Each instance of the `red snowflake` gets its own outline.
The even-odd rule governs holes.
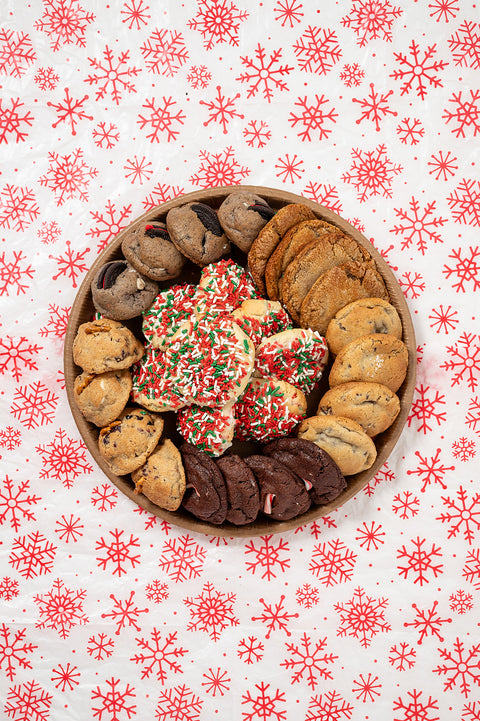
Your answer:
[[[47,102],[47,106],[52,108],[57,112],[58,120],[51,125],[54,129],[61,123],[70,123],[70,126],[72,135],[76,135],[76,126],[81,119],[93,120],[93,116],[87,115],[83,109],[83,105],[89,96],[87,95],[83,96],[83,98],[75,99],[70,96],[68,87],[65,88],[65,98],[58,103]]]
[[[21,481],[18,486],[14,486],[13,482],[7,475],[3,483],[3,492],[0,488],[0,525],[6,523],[9,517],[11,527],[15,532],[19,530],[22,520],[35,521],[35,516],[33,512],[29,507],[36,504],[41,500],[40,496],[28,493],[30,481]]]
[[[474,702],[465,704],[462,711],[462,721],[480,721],[480,703]]]
[[[334,540],[315,546],[309,566],[309,570],[318,578],[323,585],[330,586],[350,580],[353,574],[357,558],[357,555],[345,545],[343,541],[339,539]]]
[[[430,17],[435,17],[437,23],[443,20],[447,23],[452,19],[456,17],[456,13],[460,10],[456,0],[434,0],[434,2],[430,3],[428,7],[434,10],[430,13]]]
[[[447,100],[454,105],[453,109],[446,108],[442,117],[445,119],[445,123],[449,124],[452,120],[456,127],[451,128],[451,132],[458,138],[473,134],[473,137],[480,133],[480,108],[479,104],[480,98],[480,90],[469,90],[470,98],[463,99],[462,95],[463,91],[457,93],[453,93],[451,98]]]
[[[285,693],[277,689],[273,693],[269,691],[270,687],[270,683],[260,682],[254,686],[253,694],[248,689],[247,693],[242,695],[242,705],[251,704],[251,711],[242,711],[243,721],[265,721],[270,718],[273,721],[285,721],[286,717],[286,710],[278,709],[278,704],[285,703],[286,699]]]
[[[334,690],[325,693],[318,696],[314,696],[310,699],[305,721],[339,721],[342,719],[348,720],[352,718],[354,707],[348,702],[343,699],[343,697]]]
[[[207,106],[209,113],[209,119],[203,123],[206,128],[211,122],[217,122],[222,126],[224,135],[227,133],[227,124],[235,117],[243,119],[244,115],[237,112],[235,108],[235,101],[240,97],[240,93],[238,93],[232,97],[227,97],[222,94],[221,86],[216,86],[217,96],[211,101],[206,101],[200,100],[198,104]]]
[[[20,263],[28,257],[20,251],[13,251],[13,260],[9,261],[6,257],[4,250],[0,255],[0,296],[5,295],[9,295],[12,288],[16,288],[17,295],[24,294],[29,286],[23,282],[24,277],[32,279],[35,269],[30,265],[25,268]]]
[[[75,517],[71,513],[69,519],[64,515],[57,521],[55,531],[58,535],[60,539],[68,543],[72,540],[75,544],[81,536],[85,535],[83,533],[84,526],[81,522],[80,517]]]
[[[161,581],[157,579],[155,579],[145,587],[145,594],[147,598],[157,604],[165,600],[169,597],[169,593],[168,584]]]
[[[193,89],[202,89],[207,88],[212,78],[212,76],[208,69],[206,65],[199,65],[197,66],[191,66],[188,72],[187,76],[187,80],[191,85]]]
[[[296,593],[296,597],[298,605],[302,606],[308,609],[319,603],[320,599],[320,590],[316,587],[312,587],[309,583],[305,583],[302,587],[297,588]]]
[[[453,62],[458,66],[480,70],[480,49],[479,45],[480,37],[480,24],[471,21],[465,20],[459,27],[457,31],[449,38],[448,43],[452,53]]]
[[[439,483],[444,490],[448,487],[444,482],[444,477],[446,472],[455,470],[455,466],[447,467],[440,462],[440,455],[441,449],[437,448],[435,455],[429,459],[425,456],[423,458],[419,451],[415,451],[415,455],[420,459],[420,463],[415,470],[407,470],[407,475],[415,474],[422,477],[423,485],[421,489],[421,493],[425,492],[427,486],[434,483]]]
[[[184,193],[184,189],[178,186],[172,186],[158,182],[153,189],[153,191],[147,196],[143,202],[143,206],[145,210],[149,210],[159,205],[183,194]]]
[[[475,441],[467,439],[466,437],[462,437],[452,443],[452,455],[458,459],[462,462],[466,462],[475,457],[476,455],[476,446]]]
[[[97,636],[93,636],[88,639],[87,652],[90,656],[97,660],[102,661],[109,657],[113,654],[114,646],[114,641],[106,634],[101,632]]]
[[[421,645],[425,637],[429,635],[437,637],[442,643],[445,639],[440,635],[439,630],[443,624],[452,622],[452,618],[441,618],[437,612],[438,601],[434,601],[432,607],[428,609],[419,609],[415,603],[412,604],[412,608],[416,611],[416,618],[411,622],[406,622],[402,625],[406,627],[412,627],[418,631],[419,631],[419,639],[417,643]]]
[[[15,538],[12,545],[12,549],[9,559],[10,565],[18,571],[21,576],[27,579],[50,573],[52,570],[54,560],[57,549],[48,539],[36,530],[26,536]]]
[[[426,538],[418,537],[410,540],[410,545],[408,548],[405,544],[397,550],[397,560],[404,560],[406,565],[397,565],[400,576],[408,580],[410,573],[414,583],[422,586],[431,580],[427,574],[432,574],[435,579],[443,572],[443,564],[438,559],[442,558],[441,548],[433,543],[429,549],[425,544],[427,543]]]
[[[72,488],[73,482],[79,475],[93,472],[93,468],[86,458],[86,449],[85,444],[81,441],[76,441],[68,437],[63,429],[59,429],[55,434],[53,441],[43,446],[37,446],[35,450],[42,457],[42,469],[39,476],[40,479],[55,479],[61,481],[66,488]]]
[[[400,697],[394,701],[393,708],[394,711],[401,711],[405,713],[401,718],[396,716],[396,721],[409,721],[415,719],[422,719],[422,721],[439,721],[439,716],[433,717],[429,713],[438,711],[438,701],[429,695],[425,700],[422,697],[423,691],[418,691],[416,688],[411,691],[408,691],[406,695],[403,699]]]
[[[468,412],[465,419],[467,425],[475,432],[480,435],[480,425],[477,430],[477,425],[480,424],[480,397],[472,398],[469,405]]]
[[[19,596],[19,585],[18,581],[7,576],[0,579],[0,597],[6,601],[9,601]]]
[[[417,118],[411,118],[405,117],[397,127],[396,131],[402,143],[407,144],[414,145],[418,144],[425,133],[425,129],[421,121]]]
[[[361,700],[363,703],[375,701],[377,696],[381,696],[379,689],[383,688],[381,683],[380,685],[378,676],[374,676],[370,673],[366,677],[362,674],[360,674],[358,680],[354,680],[354,687],[351,692],[356,696],[357,700]]]
[[[154,142],[160,143],[162,135],[160,134],[165,134],[167,142],[175,141],[180,132],[175,126],[176,124],[183,125],[186,116],[181,109],[175,112],[173,106],[177,105],[172,97],[166,98],[164,95],[161,101],[157,106],[156,99],[146,100],[142,107],[151,111],[149,116],[144,116],[139,114],[137,122],[142,129],[151,127],[151,132],[146,135],[152,144]]]
[[[284,27],[288,24],[289,28],[293,28],[295,23],[299,23],[305,14],[301,10],[304,5],[296,0],[277,0],[276,6],[274,8],[275,20],[281,22],[282,27]]]
[[[181,32],[174,30],[161,29],[156,28],[151,34],[140,48],[146,66],[148,70],[154,73],[168,77],[174,76],[188,60],[189,55],[184,38]]]
[[[240,74],[236,79],[243,83],[248,83],[247,98],[255,97],[261,90],[264,99],[269,103],[272,101],[274,90],[279,91],[288,91],[289,89],[284,79],[295,68],[286,64],[283,65],[279,64],[282,54],[282,49],[274,50],[268,57],[265,49],[258,43],[255,53],[255,58],[251,58],[247,56],[240,57],[241,63],[247,67],[246,72]]]
[[[22,337],[15,339],[9,335],[0,339],[0,374],[8,374],[16,381],[20,380],[22,374],[25,369],[32,370],[38,370],[37,362],[30,357],[37,354],[44,349],[36,344],[31,344],[26,337]]]
[[[136,713],[136,706],[132,701],[136,696],[134,687],[126,682],[124,690],[120,685],[122,680],[112,677],[105,680],[105,687],[97,686],[91,693],[91,699],[93,703],[100,703],[100,706],[92,705],[93,717],[99,719],[99,721],[120,721],[120,714],[125,713],[128,720]]]
[[[369,551],[372,546],[376,550],[386,542],[383,539],[385,533],[382,529],[382,525],[371,521],[370,526],[364,521],[363,526],[356,529],[359,535],[355,537],[355,540],[361,541],[359,545]]]
[[[22,31],[15,31],[8,28],[0,28],[0,75],[6,75],[15,78],[19,78],[23,76],[36,59],[36,54],[33,48],[30,36]]]
[[[150,10],[148,5],[144,4],[143,0],[130,0],[130,2],[125,2],[121,11],[120,14],[126,17],[121,19],[123,23],[127,23],[130,30],[135,26],[138,31],[143,25],[148,25],[148,20],[152,17],[146,11]]]
[[[214,641],[218,641],[222,632],[229,626],[237,626],[240,622],[233,612],[233,603],[236,599],[236,595],[232,593],[226,594],[215,589],[212,583],[208,582],[204,586],[202,592],[196,597],[187,597],[184,601],[185,605],[190,609],[191,620],[187,627],[187,630],[199,630],[209,634],[210,638]]]
[[[360,47],[364,47],[370,41],[376,39],[381,39],[387,42],[392,42],[392,26],[394,22],[402,13],[401,7],[392,6],[388,0],[354,0],[349,14],[340,19],[343,26],[353,29],[357,36],[357,43]]]
[[[2,669],[9,680],[13,680],[16,674],[16,667],[26,669],[32,669],[31,661],[28,659],[27,654],[32,653],[38,646],[26,641],[26,628],[16,628],[14,630],[2,622],[0,629],[0,669]]]
[[[132,552],[140,547],[139,539],[130,534],[130,538],[123,538],[124,530],[115,529],[110,532],[111,539],[106,539],[102,536],[96,543],[96,551],[105,551],[104,556],[97,556],[98,567],[105,571],[112,566],[111,572],[120,577],[128,572],[126,566],[133,568],[140,563],[140,554],[135,554]]]
[[[8,450],[13,450],[21,445],[21,430],[15,429],[11,426],[7,426],[6,428],[0,430],[0,446]]]
[[[130,182],[133,184],[137,181],[141,185],[152,176],[154,171],[149,167],[153,165],[153,163],[148,161],[144,155],[140,160],[136,155],[132,159],[128,158],[126,161],[126,165],[122,166],[125,172],[125,178],[127,179],[131,178]]]
[[[142,671],[142,680],[154,675],[163,686],[167,679],[167,670],[176,673],[183,673],[182,669],[177,660],[186,654],[189,650],[176,646],[177,640],[177,632],[168,633],[164,641],[161,638],[161,633],[154,627],[150,635],[150,639],[140,638],[136,638],[136,643],[142,651],[129,659],[138,664],[144,664]]]
[[[248,168],[240,166],[234,155],[234,148],[230,146],[226,148],[224,152],[212,153],[205,151],[200,151],[200,157],[201,163],[198,171],[194,175],[190,177],[190,182],[203,188],[237,184],[251,173]]]
[[[43,221],[41,227],[37,231],[37,235],[40,239],[42,243],[46,245],[55,243],[61,237],[62,231],[60,225],[55,221]]]
[[[60,78],[58,74],[55,71],[53,67],[44,67],[38,69],[34,79],[40,90],[47,91],[54,90],[56,87]]]
[[[240,11],[234,3],[227,0],[198,0],[198,12],[194,19],[188,21],[187,26],[191,29],[198,31],[203,36],[205,49],[210,50],[217,44],[228,43],[234,47],[239,46],[239,39],[238,35],[241,22],[245,22],[249,14],[245,11]]]
[[[296,134],[304,142],[327,138],[332,131],[332,128],[326,127],[324,123],[330,123],[335,124],[338,114],[333,106],[328,107],[329,101],[323,94],[320,96],[315,93],[314,100],[310,101],[306,96],[302,98],[298,98],[294,105],[302,110],[299,114],[291,111],[288,121],[293,128],[298,124],[305,128]]]
[[[460,691],[466,698],[470,693],[472,683],[480,687],[480,644],[476,644],[467,650],[463,642],[457,637],[453,645],[453,650],[439,649],[440,658],[444,659],[445,663],[434,668],[432,672],[442,675],[449,676],[444,684],[444,691],[451,690],[459,684]]]
[[[71,308],[69,307],[61,307],[55,304],[48,304],[49,317],[48,324],[39,329],[39,335],[42,337],[47,337],[52,336],[59,339],[63,339],[66,333],[69,316]]]
[[[62,45],[76,44],[79,47],[85,47],[86,43],[86,39],[85,35],[88,24],[93,22],[95,18],[94,14],[86,11],[77,0],[43,0],[44,4],[44,11],[42,16],[34,25],[35,29],[39,31],[45,32],[50,39],[50,46],[55,51],[59,51]]]
[[[83,149],[77,148],[67,155],[61,156],[55,152],[48,153],[49,161],[49,167],[45,175],[41,176],[39,180],[41,185],[49,188],[53,191],[57,205],[60,206],[64,204],[65,200],[70,199],[77,198],[85,202],[88,200],[88,187],[91,181],[98,173],[98,169],[89,167],[83,160]]]
[[[325,649],[327,642],[327,638],[321,639],[315,642],[304,632],[299,644],[290,643],[286,643],[286,647],[291,656],[279,664],[286,669],[294,671],[291,678],[292,685],[306,677],[308,685],[313,691],[318,683],[320,678],[325,679],[332,679],[332,673],[326,664],[332,663],[339,658],[331,653],[326,653]]]
[[[284,630],[287,636],[291,636],[291,632],[288,629],[288,624],[291,618],[298,618],[299,614],[298,613],[290,614],[284,607],[285,596],[282,594],[278,603],[267,604],[263,598],[259,598],[259,602],[263,605],[264,611],[259,617],[252,617],[252,621],[260,621],[266,625],[268,630],[265,637],[268,640],[273,630]]]
[[[359,202],[365,202],[369,197],[380,196],[388,198],[392,197],[392,184],[394,176],[403,171],[402,166],[393,164],[386,154],[386,146],[382,144],[370,151],[363,151],[354,147],[352,151],[353,162],[349,171],[342,175],[342,181],[353,185],[357,191]]]
[[[345,85],[347,87],[357,86],[361,85],[365,76],[365,72],[358,63],[353,63],[351,64],[345,64],[343,67],[339,77]]]
[[[361,107],[363,111],[361,116],[356,120],[356,124],[360,124],[364,119],[368,119],[375,123],[376,132],[380,131],[380,120],[387,115],[391,115],[396,116],[398,112],[390,110],[387,103],[389,97],[393,94],[393,90],[389,90],[388,92],[381,94],[375,91],[373,82],[369,84],[370,92],[368,96],[362,99],[352,98],[352,102],[358,103]]]
[[[52,673],[54,674],[51,679],[57,689],[59,689],[64,693],[67,689],[71,690],[80,683],[77,679],[82,675],[78,671],[78,667],[70,665],[68,662],[65,667],[61,664],[56,668],[52,669]]]
[[[15,142],[24,142],[28,136],[29,132],[28,128],[32,126],[32,121],[35,117],[28,111],[24,110],[20,111],[21,106],[26,105],[17,98],[10,98],[10,107],[5,103],[2,108],[3,99],[0,97],[0,144],[4,142],[8,144],[9,140],[8,135],[12,135]]]
[[[397,671],[404,671],[414,667],[416,660],[416,650],[405,642],[401,642],[397,645],[395,645],[390,648],[389,662]]]
[[[293,50],[296,56],[300,70],[306,71],[320,75],[329,72],[336,63],[340,60],[342,53],[336,32],[328,28],[318,27],[309,25],[301,36],[293,45]]]
[[[114,605],[112,611],[101,615],[102,618],[111,618],[117,624],[117,628],[114,634],[119,635],[121,630],[127,626],[133,626],[137,632],[140,632],[141,630],[137,623],[138,618],[141,613],[149,612],[149,608],[141,609],[134,605],[133,598],[135,594],[135,591],[131,591],[129,596],[125,601],[116,598],[114,594],[110,594],[110,598],[114,601]]]
[[[52,392],[40,381],[35,381],[34,383],[17,388],[14,393],[14,401],[10,409],[13,416],[26,428],[30,430],[53,422],[54,417],[58,401],[58,397]]]
[[[418,421],[417,431],[426,434],[432,431],[433,427],[432,420],[438,425],[446,421],[446,412],[437,408],[437,406],[446,406],[445,396],[435,389],[433,397],[428,396],[431,387],[420,384],[420,386],[415,388],[415,394],[410,413],[407,419],[408,426],[410,427],[414,420]]]
[[[0,191],[0,227],[16,231],[24,231],[38,216],[40,211],[33,191],[26,187],[15,186],[7,183]]]
[[[408,490],[396,495],[393,500],[392,509],[400,518],[405,520],[413,517],[417,515],[419,511],[420,499]]]
[[[200,715],[204,701],[198,697],[187,686],[183,685],[169,689],[161,691],[157,706],[155,710],[155,717],[156,721],[200,721]]]
[[[211,693],[214,698],[218,691],[222,697],[226,691],[230,690],[230,686],[228,685],[231,681],[227,671],[222,671],[219,666],[216,671],[211,668],[208,672],[203,674],[205,680],[202,685],[207,693]]]
[[[259,148],[264,147],[271,138],[271,133],[267,122],[262,120],[251,120],[243,130],[243,136],[247,144],[252,147]]]
[[[463,538],[470,546],[474,539],[474,532],[480,529],[480,493],[475,493],[469,501],[465,488],[464,490],[461,485],[457,491],[457,499],[452,499],[450,496],[442,498],[443,505],[450,510],[443,513],[435,518],[443,523],[452,523],[448,533],[448,538],[455,538],[463,528]]]
[[[257,548],[255,541],[250,541],[245,548],[245,555],[253,554],[255,559],[252,561],[246,560],[246,568],[254,575],[258,569],[262,579],[270,580],[276,577],[275,569],[278,565],[279,572],[285,572],[290,566],[290,558],[282,558],[280,554],[289,552],[289,547],[287,542],[280,538],[277,543],[272,542],[273,535],[261,536],[259,545]]]
[[[447,198],[447,202],[452,211],[452,216],[455,222],[462,223],[466,225],[473,225],[480,226],[480,180],[463,178],[455,190]],[[479,250],[477,246],[474,253],[479,254]],[[473,247],[470,252],[474,254]]]
[[[254,636],[248,636],[250,637],[241,639],[238,645],[237,655],[247,664],[256,663],[263,659],[264,648],[264,644]]]
[[[206,555],[206,551],[204,547],[199,544],[190,536],[187,534],[177,538],[169,539],[164,543],[160,557],[159,564],[161,570],[165,573],[176,583],[184,582],[201,576]]]
[[[423,256],[427,249],[427,242],[440,243],[444,242],[436,229],[447,222],[447,218],[439,217],[434,215],[436,201],[428,202],[422,209],[418,200],[413,195],[409,203],[409,210],[398,208],[394,209],[397,216],[403,221],[399,225],[395,225],[391,232],[402,236],[401,250],[411,247],[415,240],[417,249]]]
[[[94,73],[89,75],[84,81],[90,85],[97,85],[96,96],[96,101],[103,99],[109,94],[111,99],[118,106],[122,97],[122,93],[133,93],[137,92],[134,84],[131,80],[132,77],[136,77],[142,69],[128,65],[129,59],[129,50],[120,52],[115,59],[114,51],[106,45],[102,54],[104,59],[88,58],[90,66],[94,68]]]
[[[368,648],[374,636],[381,632],[387,632],[392,629],[385,619],[384,612],[389,600],[385,598],[374,599],[376,598],[366,595],[365,589],[360,588],[356,588],[352,599],[344,604],[337,603],[334,607],[340,616],[341,623],[336,634],[341,637],[350,636],[359,639],[362,646]]]
[[[437,73],[445,68],[449,64],[444,61],[431,60],[436,52],[436,44],[428,46],[426,50],[421,51],[419,45],[412,39],[409,48],[409,53],[410,57],[402,53],[394,53],[394,57],[400,64],[400,69],[394,71],[390,76],[397,80],[403,81],[400,91],[401,95],[408,94],[415,87],[417,96],[423,101],[427,93],[427,84],[434,88],[443,87],[442,82]]]
[[[467,387],[474,392],[478,385],[480,376],[480,335],[477,336],[473,333],[463,333],[456,344],[451,346],[447,346],[446,349],[452,359],[439,366],[447,371],[455,372],[451,379],[451,386],[459,385],[461,381],[466,381]]]
[[[44,594],[37,594],[34,598],[34,602],[38,605],[40,614],[39,618],[36,624],[36,628],[49,628],[57,631],[60,637],[64,639],[68,637],[72,628],[78,625],[83,625],[88,623],[90,619],[84,614],[83,603],[86,596],[86,591],[82,589],[76,590],[68,589],[61,579],[55,579],[51,590]]]
[[[326,207],[336,213],[342,213],[342,204],[336,186],[310,181],[303,191],[306,197],[312,199],[317,203]]]
[[[113,123],[108,123],[101,121],[97,125],[92,131],[92,135],[95,143],[98,147],[110,149],[114,147],[118,142],[120,138],[120,134],[118,131],[118,127]]]
[[[475,549],[468,552],[466,558],[462,574],[464,578],[472,584],[476,590],[480,590],[480,549]]]
[[[428,172],[435,175],[436,180],[442,179],[446,180],[451,176],[453,177],[459,166],[454,164],[459,159],[447,150],[445,154],[440,150],[437,156],[432,153],[431,158],[427,165],[433,168]]]
[[[118,497],[118,492],[111,484],[101,484],[103,485],[94,487],[91,494],[91,503],[99,510],[104,512],[110,510],[116,506]]]
[[[87,247],[83,252],[72,250],[71,243],[68,239],[66,242],[66,250],[64,255],[56,256],[50,255],[49,258],[56,261],[59,271],[56,275],[52,276],[52,280],[57,280],[59,277],[64,276],[70,278],[73,288],[77,288],[77,277],[88,270],[88,265],[84,262],[84,258],[91,249]]]
[[[455,593],[450,595],[449,601],[451,610],[460,615],[462,615],[469,611],[473,608],[473,596],[460,589]]]
[[[454,330],[459,321],[455,316],[458,315],[458,310],[453,310],[452,306],[445,307],[445,309],[441,303],[438,309],[432,309],[432,314],[428,316],[430,320],[434,321],[430,325],[430,327],[435,328],[436,332],[447,335],[452,330]]]
[[[88,230],[86,235],[98,240],[97,251],[101,252],[113,238],[117,236],[121,230],[128,225],[127,220],[131,214],[132,210],[132,204],[124,206],[117,211],[115,205],[111,200],[107,200],[104,211],[90,211],[93,220],[96,224]]]
[[[48,721],[53,696],[42,688],[37,682],[32,680],[10,688],[6,697],[6,703],[4,707],[5,713],[14,721]]]

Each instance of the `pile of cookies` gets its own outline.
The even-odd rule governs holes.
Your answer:
[[[202,203],[188,203],[170,210],[163,221],[138,223],[123,237],[122,258],[104,264],[95,275],[90,288],[97,318],[80,326],[73,344],[73,358],[82,371],[74,380],[74,398],[83,416],[98,428],[98,452],[111,471],[120,477],[130,474],[136,491],[168,511],[182,508],[202,520],[218,526],[226,521],[238,526],[250,523],[260,514],[276,520],[287,520],[302,514],[312,505],[329,503],[346,488],[345,477],[371,467],[377,454],[373,438],[393,423],[399,411],[398,389],[405,378],[408,356],[402,340],[402,324],[374,261],[363,247],[335,226],[317,218],[307,205],[291,203],[275,211],[261,197],[244,189],[229,194],[217,210]],[[315,415],[307,417],[307,402],[318,385],[329,358],[333,361],[328,376],[329,389],[321,398]],[[198,268],[198,282],[170,283],[191,266]],[[167,433],[166,414],[174,414],[176,434]],[[256,444],[248,456],[235,452],[244,442]],[[129,328],[131,318],[136,320],[135,333]]]

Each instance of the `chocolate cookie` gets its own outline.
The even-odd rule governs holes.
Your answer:
[[[117,320],[129,319],[139,315],[151,305],[159,290],[158,284],[153,280],[142,275],[125,260],[117,260],[106,263],[95,275],[91,285],[92,300],[97,311],[107,317]]]
[[[214,460],[205,453],[189,443],[184,443],[179,447],[186,475],[186,489],[182,503],[183,507],[193,515],[202,520],[219,526],[225,521],[228,507],[227,494],[224,478]]]
[[[360,424],[366,433],[372,437],[384,431],[392,425],[400,411],[400,402],[398,396],[386,386],[379,383],[371,382],[354,381],[339,384],[325,393],[320,400],[317,411],[317,415],[337,415],[350,418]]]
[[[107,425],[118,417],[127,404],[132,386],[132,377],[129,369],[105,372],[98,375],[84,372],[76,377],[74,383],[74,399],[86,420],[100,427]]]
[[[144,351],[144,346],[126,326],[119,322],[108,318],[104,318],[81,324],[79,327],[73,343],[73,361],[87,373],[100,374],[108,371],[128,368],[142,358]]]
[[[193,202],[170,210],[167,215],[166,220],[167,229],[172,241],[179,251],[197,265],[203,266],[216,261],[230,251],[230,244],[218,219],[217,212],[206,204]]]
[[[122,252],[128,262],[141,274],[156,281],[163,281],[177,277],[180,273],[186,260],[171,241],[165,224],[158,221],[152,221],[148,223],[142,223],[127,234],[122,241]]]
[[[259,232],[274,215],[274,211],[263,198],[251,192],[240,190],[228,195],[218,209],[218,218],[229,240],[243,251],[248,252]]]
[[[145,464],[138,469],[132,472],[132,479],[135,484],[135,493],[145,495],[153,504],[170,511],[175,511],[180,507],[186,485],[185,475],[180,452],[170,439],[164,439],[148,457]]]
[[[141,408],[127,406],[117,419],[100,430],[98,441],[98,446],[100,455],[115,474],[121,476],[132,472],[144,464],[157,445],[163,430],[164,421],[161,416]]]
[[[335,462],[328,453],[311,441],[301,438],[286,438],[274,439],[264,447],[262,453],[280,462],[301,478],[309,491],[312,502],[316,505],[323,505],[335,499],[347,486],[346,480]]]
[[[228,505],[226,520],[235,525],[244,525],[253,522],[257,517],[260,506],[260,494],[255,475],[244,459],[237,455],[233,454],[218,459],[216,463],[222,474],[226,485]]]
[[[337,355],[343,347],[353,340],[361,336],[377,333],[389,334],[401,339],[402,335],[402,323],[399,315],[394,306],[384,299],[371,297],[359,299],[348,304],[338,311],[329,323],[325,336],[330,350],[333,355]]]
[[[275,459],[262,455],[252,455],[244,460],[255,475],[260,491],[260,506],[263,513],[276,520],[289,520],[307,511],[312,503],[307,490],[302,480],[284,465]]]

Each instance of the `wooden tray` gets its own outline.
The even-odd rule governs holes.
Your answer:
[[[67,396],[76,425],[88,449],[98,465],[115,486],[138,506],[173,524],[190,530],[215,536],[257,536],[288,531],[327,515],[357,494],[368,484],[387,460],[399,437],[408,417],[415,387],[416,367],[416,344],[414,328],[404,295],[392,271],[375,248],[358,230],[332,211],[302,196],[276,189],[259,186],[240,186],[236,185],[199,190],[176,198],[145,213],[117,235],[96,259],[79,289],[71,310],[66,333],[64,351],[64,367]],[[122,258],[121,246],[124,236],[137,225],[157,220],[164,220],[169,210],[189,202],[203,202],[217,209],[228,194],[239,189],[248,190],[263,197],[272,208],[278,209],[288,203],[302,203],[312,209],[317,216],[338,227],[368,250],[384,279],[392,302],[401,317],[403,328],[403,340],[408,347],[409,361],[406,379],[397,393],[401,403],[401,410],[393,425],[375,438],[377,457],[373,466],[364,472],[348,477],[346,490],[332,502],[322,506],[313,506],[304,514],[288,521],[276,521],[260,515],[254,523],[242,527],[226,523],[219,527],[198,520],[181,508],[175,512],[166,511],[151,503],[145,496],[134,494],[134,487],[129,475],[120,477],[113,474],[98,453],[97,441],[99,429],[82,416],[73,397],[74,378],[82,371],[73,361],[72,347],[79,325],[91,320],[95,311],[90,290],[92,280],[99,268],[109,261]],[[200,268],[187,261],[180,277],[160,285],[161,289],[180,282],[198,282]],[[320,397],[328,388],[328,366],[319,387],[309,398],[308,416],[314,414]],[[165,434],[175,442],[181,440],[176,431],[174,413],[165,414]],[[243,456],[255,451],[255,445],[236,442],[232,449]],[[141,318],[124,322],[141,338]],[[236,261],[245,264],[246,257],[234,248],[232,255]]]

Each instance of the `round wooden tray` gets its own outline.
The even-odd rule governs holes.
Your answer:
[[[118,234],[96,259],[79,289],[71,310],[65,338],[64,355],[64,367],[67,396],[74,419],[85,444],[98,465],[115,486],[138,506],[173,524],[190,530],[215,536],[255,536],[285,532],[329,514],[363,489],[376,474],[388,458],[400,435],[409,414],[415,386],[416,368],[416,345],[414,328],[404,295],[392,271],[375,248],[356,228],[328,209],[302,196],[276,189],[259,186],[240,186],[236,185],[199,190],[176,198],[145,213]],[[274,521],[261,514],[254,523],[242,527],[226,523],[218,527],[195,518],[181,508],[175,512],[166,511],[151,503],[145,496],[136,494],[130,476],[115,476],[99,455],[97,442],[99,429],[82,416],[73,397],[74,378],[82,371],[73,361],[72,347],[79,325],[91,320],[95,312],[90,291],[91,282],[98,269],[108,261],[122,258],[121,246],[124,236],[138,225],[155,220],[164,220],[169,210],[189,202],[204,202],[217,209],[228,194],[239,189],[251,191],[263,197],[275,210],[289,203],[302,203],[311,208],[317,216],[338,227],[367,249],[374,259],[387,287],[392,303],[397,309],[403,323],[403,340],[408,347],[409,361],[406,379],[397,393],[401,403],[401,410],[393,425],[375,438],[377,457],[373,466],[368,470],[347,478],[347,489],[333,501],[323,506],[313,506],[304,514],[288,521]],[[200,268],[187,261],[180,277],[160,285],[161,289],[178,282],[198,282]],[[319,387],[309,398],[308,415],[313,415],[320,397],[328,387],[328,366]],[[165,434],[175,441],[181,440],[176,430],[174,413],[165,414]],[[244,456],[254,451],[255,445],[236,442],[232,450]],[[141,317],[124,322],[141,338]],[[245,264],[247,258],[234,248],[232,255],[236,261]]]

